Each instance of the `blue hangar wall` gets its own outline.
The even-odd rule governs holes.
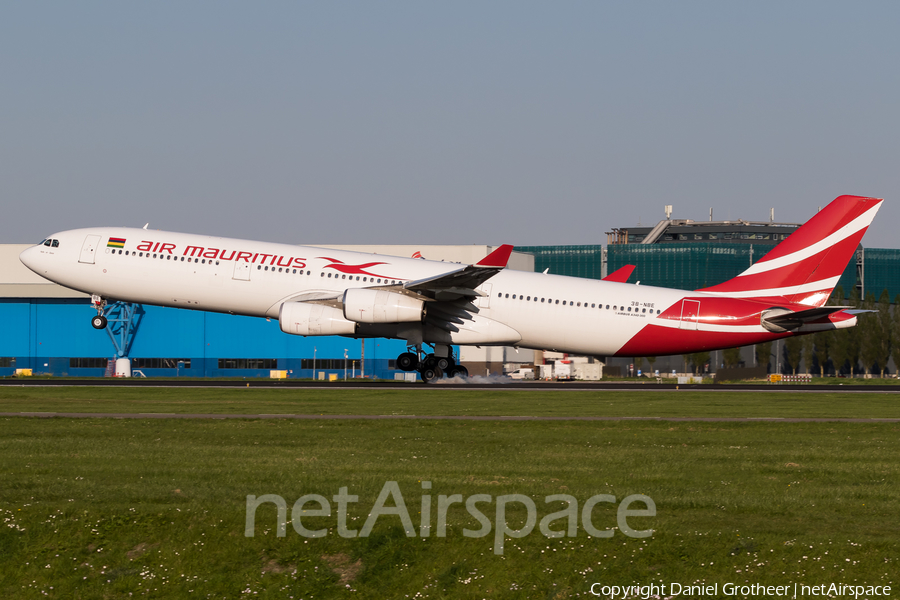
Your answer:
[[[289,378],[313,378],[312,360],[316,360],[316,372],[344,374],[344,349],[349,357],[347,375],[351,376],[354,361],[357,377],[360,373],[361,340],[339,337],[301,337],[284,334],[276,321],[254,318],[161,307],[142,306],[140,320],[129,355],[135,368],[150,376],[231,377],[268,377],[271,369],[287,370]],[[0,376],[11,375],[16,368],[32,368],[35,374],[102,376],[105,372],[105,361],[115,357],[114,345],[106,331],[92,329],[89,319],[96,314],[87,299],[21,298],[0,298]],[[365,343],[365,376],[394,379],[394,359],[407,348],[403,340],[367,339]],[[177,368],[177,360],[185,360],[184,368]]]

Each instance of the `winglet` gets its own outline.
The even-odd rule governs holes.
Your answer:
[[[476,264],[476,266],[482,267],[501,268],[505,268],[508,262],[514,247],[513,245],[504,244],[496,249]]]
[[[601,279],[604,281],[626,283],[628,279],[637,266],[634,265],[626,265]]]

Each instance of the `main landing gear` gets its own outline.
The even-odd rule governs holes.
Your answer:
[[[451,379],[457,377],[465,379],[469,376],[466,367],[457,364],[456,359],[450,352],[448,356],[438,356],[434,353],[422,354],[421,347],[414,347],[415,351],[408,351],[399,355],[396,361],[397,368],[407,372],[418,371],[424,383],[433,383],[446,376]]]
[[[99,330],[106,329],[108,322],[107,317],[103,314],[107,303],[106,299],[96,295],[92,295],[92,305],[97,311],[97,316],[93,317],[91,321],[92,327]]]

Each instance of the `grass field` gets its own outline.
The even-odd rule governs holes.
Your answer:
[[[91,387],[45,388],[0,386],[0,412],[89,412],[168,413],[382,415],[563,416],[657,417],[850,418],[900,418],[900,397],[897,393],[857,392],[809,393],[801,389],[778,391],[719,392],[708,390],[648,391],[637,388],[633,391],[597,391],[511,390],[498,385],[496,390],[443,389],[439,386],[411,386],[408,390],[364,388],[358,390],[237,388],[132,388]]]
[[[48,419],[2,418],[0,510],[4,526],[0,530],[0,596],[5,598],[248,597],[283,598],[590,598],[590,584],[621,585],[664,583],[866,584],[898,587],[900,423],[719,423],[646,421],[585,422],[581,421],[290,420]],[[370,391],[54,389],[1,388],[0,411],[392,414],[567,415],[632,416],[899,417],[896,394],[526,392],[433,390]],[[462,530],[481,526],[462,504],[449,507],[447,537],[436,537],[437,497],[488,494],[493,500],[479,506],[493,526],[501,522],[494,512],[499,495],[522,494],[536,502],[538,520],[562,508],[562,502],[544,503],[546,495],[570,494],[582,505],[591,496],[645,494],[656,502],[657,516],[631,517],[630,526],[655,532],[642,540],[615,530],[610,538],[588,537],[579,517],[576,537],[546,538],[538,528],[524,538],[505,538],[503,554],[495,554],[495,536],[465,537]],[[303,518],[304,527],[328,529],[324,538],[304,538],[288,523],[285,537],[278,537],[275,505],[258,508],[254,537],[245,537],[246,495],[282,495],[289,509],[303,494],[319,494],[331,501],[343,486],[359,500],[349,505],[348,527],[361,530],[384,484],[395,480],[417,528],[423,493],[432,497],[430,537],[406,537],[399,516],[381,516],[368,537],[342,538],[337,531],[336,501],[331,516]],[[615,505],[604,503],[593,509],[593,524],[600,530],[616,526]],[[510,503],[505,519],[514,530],[526,523],[524,505]],[[557,520],[551,529],[565,530],[566,521]]]

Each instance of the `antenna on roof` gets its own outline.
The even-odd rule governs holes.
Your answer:
[[[774,207],[770,209],[770,222],[773,222],[774,224]]]
[[[667,220],[671,220],[671,216],[673,211],[673,205],[665,205],[664,209],[665,211],[666,218]]]
[[[710,207],[709,214],[709,221],[712,222],[713,220],[713,209],[714,208]]]

